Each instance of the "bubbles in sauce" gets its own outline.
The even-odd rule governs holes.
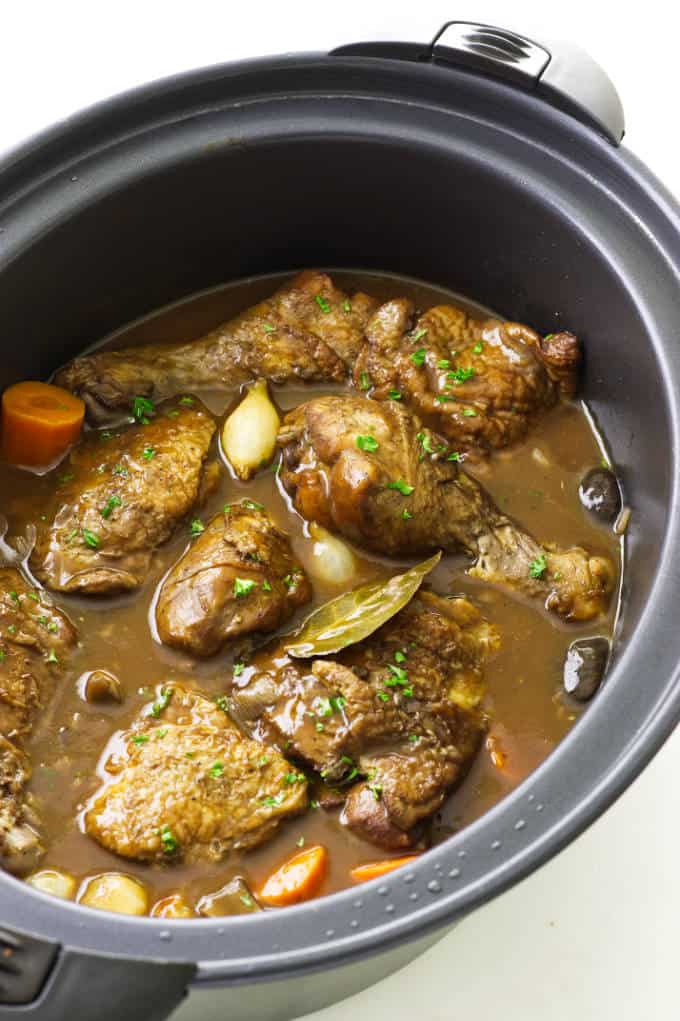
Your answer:
[[[35,766],[30,788],[42,818],[46,852],[40,868],[65,870],[83,884],[96,873],[121,871],[143,882],[150,904],[179,892],[190,909],[240,875],[255,889],[302,845],[324,844],[329,850],[329,867],[322,894],[348,886],[352,867],[385,855],[341,826],[338,813],[315,808],[282,826],[270,843],[213,865],[144,865],[117,858],[80,832],[78,818],[84,804],[102,781],[96,770],[104,749],[119,729],[127,727],[160,683],[181,679],[216,697],[228,690],[232,662],[242,657],[242,645],[200,662],[159,645],[153,623],[155,598],[163,577],[187,547],[189,522],[157,554],[148,580],[135,595],[93,599],[62,595],[54,598],[79,627],[80,645],[53,701],[41,715],[27,747]],[[544,759],[571,727],[581,710],[561,693],[563,665],[570,642],[591,632],[592,625],[567,625],[521,598],[469,579],[464,558],[444,557],[428,581],[440,592],[467,594],[497,627],[502,637],[501,651],[486,668],[489,734],[468,774],[433,822],[431,836],[435,842],[470,823],[526,777]],[[516,518],[541,541],[583,546],[619,562],[621,545],[614,533],[587,513],[579,499],[579,485],[585,473],[601,462],[602,446],[581,406],[562,404],[546,414],[524,443],[485,462],[469,461],[466,467],[490,492],[503,511]],[[130,326],[107,341],[111,346],[187,339],[198,336],[273,291],[283,275],[237,283],[191,298]],[[224,505],[246,496],[265,505],[275,523],[289,534],[295,552],[314,584],[314,602],[298,615],[297,621],[344,588],[320,567],[315,548],[319,540],[292,509],[272,465],[244,484],[223,463],[221,482],[200,514],[206,522]],[[52,483],[51,475],[38,476],[0,464],[2,507],[12,536],[29,534]],[[342,288],[366,290],[382,298],[405,293],[421,308],[449,300],[482,314],[488,313],[457,295],[401,278],[338,271],[332,274]],[[354,549],[353,585],[394,573],[394,563]],[[282,412],[321,393],[340,392],[339,386],[272,387],[273,397]],[[100,670],[116,678],[121,698],[84,699],[84,680]],[[238,402],[238,393],[202,391],[199,397],[220,421]],[[597,623],[600,634],[612,635],[616,609],[613,604],[608,619]]]

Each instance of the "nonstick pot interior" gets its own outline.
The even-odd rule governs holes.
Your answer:
[[[309,56],[232,66],[165,83],[97,109],[12,157],[0,170],[0,295],[3,352],[0,386],[22,377],[41,377],[103,335],[159,305],[222,281],[264,272],[318,265],[389,270],[443,284],[547,332],[567,327],[582,336],[587,356],[583,392],[605,433],[632,509],[624,605],[616,653],[607,683],[566,741],[516,792],[468,829],[429,853],[410,871],[309,905],[257,917],[177,923],[169,943],[158,920],[104,917],[70,904],[57,905],[1,876],[5,922],[76,947],[140,957],[199,961],[204,979],[241,981],[340,962],[419,935],[458,917],[536,867],[574,836],[614,799],[651,756],[677,720],[680,637],[675,619],[680,553],[675,510],[678,498],[678,213],[658,185],[629,155],[529,94],[464,72],[396,62]]]

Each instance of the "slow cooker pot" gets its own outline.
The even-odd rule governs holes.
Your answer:
[[[622,615],[607,683],[562,745],[519,788],[477,822],[391,877],[283,911],[241,917],[173,922],[100,913],[46,896],[1,873],[0,1018],[158,1020],[168,1015],[192,983],[226,985],[224,1007],[230,1018],[289,1018],[354,992],[404,963],[458,919],[533,870],[577,835],[623,791],[671,732],[679,716],[680,459],[680,210],[660,184],[620,143],[623,131],[620,103],[606,76],[590,60],[483,26],[451,23],[429,44],[360,44],[331,53],[275,57],[195,71],[126,94],[74,117],[9,155],[0,166],[0,306],[2,310],[1,387],[23,377],[44,377],[95,339],[160,305],[231,278],[314,265],[390,270],[442,284],[547,332],[569,327],[583,337],[587,356],[583,394],[609,441],[632,514]]]

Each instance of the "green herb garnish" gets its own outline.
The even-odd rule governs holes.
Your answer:
[[[368,452],[374,452],[379,448],[379,444],[372,435],[358,435],[356,439],[356,445],[360,450]]]
[[[538,557],[531,562],[529,569],[529,574],[531,578],[538,579],[542,578],[543,575],[547,569],[547,563],[545,555],[542,552]]]
[[[122,505],[122,501],[119,496],[114,494],[110,497],[100,513],[101,513],[102,518],[108,519],[115,508]]]
[[[192,407],[194,404],[194,399],[191,395],[187,395],[180,398],[179,403],[180,405],[188,407]]]
[[[411,341],[415,343],[420,340],[427,335],[428,331],[426,328],[420,328],[413,333],[411,337]]]
[[[98,534],[88,529],[84,528],[82,530],[82,536],[86,545],[91,548],[97,550],[100,544],[100,538]]]
[[[412,513],[406,508],[402,510],[401,517],[404,520],[409,520],[413,517]]]
[[[371,385],[370,377],[367,372],[362,372],[360,375],[360,390],[366,391],[370,389]]]
[[[326,314],[330,312],[330,304],[321,294],[315,295],[315,300],[322,312]]]
[[[155,449],[150,446],[145,447],[142,455],[144,460],[149,461],[153,459],[156,453]]]
[[[155,718],[159,718],[162,711],[167,708],[173,695],[173,688],[162,688],[161,691],[159,700],[153,703],[151,710],[151,715]]]
[[[236,577],[233,584],[233,592],[236,598],[244,598],[252,592],[256,585],[255,581],[251,579],[243,579]]]
[[[400,493],[405,496],[410,496],[413,492],[415,487],[408,484],[403,479],[398,479],[398,480],[388,483],[386,488],[398,491]]]
[[[397,401],[402,399],[402,393],[395,389],[390,389],[388,392],[388,399]]]
[[[447,374],[447,378],[452,380],[456,384],[460,384],[464,383],[470,379],[475,375],[475,370],[472,368],[463,368],[459,367]]]
[[[477,354],[481,354],[483,350],[484,345],[482,341],[480,341],[474,345],[473,349],[473,353]]]
[[[190,530],[192,536],[197,536],[203,533],[205,529],[205,526],[202,521],[198,518],[191,521]]]
[[[255,501],[249,499],[245,499],[241,501],[243,506],[248,509],[255,510],[264,511],[265,509],[264,505]]]
[[[425,348],[421,348],[417,350],[417,351],[410,355],[410,359],[416,367],[422,367],[425,362],[427,352]]]
[[[152,401],[145,397],[137,396],[132,400],[132,412],[133,416],[138,423],[145,425],[149,424],[149,416],[155,415],[155,407]]]
[[[163,850],[166,855],[173,855],[178,849],[178,843],[170,828],[166,823],[161,828],[160,837]]]
[[[216,761],[210,769],[208,774],[213,778],[221,778],[224,772],[224,767],[220,761]]]

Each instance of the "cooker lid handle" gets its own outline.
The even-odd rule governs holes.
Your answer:
[[[430,58],[436,63],[448,63],[471,67],[511,80],[524,87],[531,89],[578,118],[591,121],[616,144],[620,144],[625,128],[621,100],[612,82],[601,66],[588,54],[575,45],[561,40],[540,44],[512,31],[483,24],[451,20],[441,28],[430,45]]]
[[[466,68],[512,82],[516,86],[534,94],[596,130],[617,146],[624,135],[624,114],[619,96],[611,80],[597,62],[576,45],[562,40],[539,43],[513,31],[480,23],[451,21],[444,24],[429,45],[399,42],[368,42],[343,46],[333,51],[333,55],[375,57]]]

